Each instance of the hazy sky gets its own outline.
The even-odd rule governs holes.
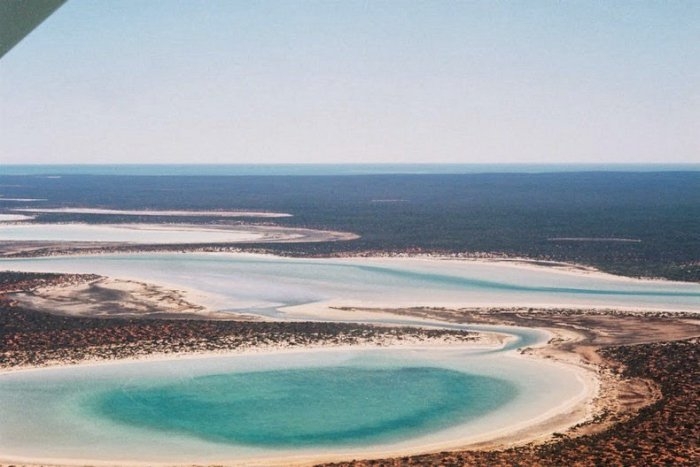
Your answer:
[[[700,162],[700,1],[486,1],[482,2],[396,1],[129,1],[70,0],[0,61],[0,163],[141,163],[436,162],[465,163],[522,162]]]

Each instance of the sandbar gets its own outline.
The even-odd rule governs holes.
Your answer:
[[[349,241],[360,237],[352,233],[265,225],[231,224],[185,224],[181,223],[161,224],[127,223],[125,224],[43,223],[0,224],[0,256],[41,256],[62,254],[73,255],[79,252],[86,253],[102,253],[112,251],[140,251],[150,249],[173,249],[177,251],[195,249],[200,245],[212,246],[221,245],[280,243],[309,243],[333,241]]]
[[[33,216],[30,216],[18,214],[4,214],[0,213],[0,222],[16,222],[21,221],[30,220],[34,218]]]
[[[261,211],[249,211],[243,210],[239,211],[223,210],[129,210],[86,208],[69,208],[18,208],[12,209],[15,211],[37,213],[82,214],[118,215],[141,216],[165,216],[192,217],[244,217],[275,218],[292,217],[290,213],[285,213]]]

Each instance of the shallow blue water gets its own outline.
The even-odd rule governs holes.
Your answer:
[[[222,255],[162,253],[15,259],[0,260],[0,269],[50,272],[93,273],[116,277],[133,277],[144,281],[178,284],[221,298],[213,307],[222,311],[250,313],[273,316],[284,316],[283,307],[325,301],[342,301],[349,304],[371,303],[385,306],[389,301],[392,307],[448,304],[460,306],[490,306],[495,303],[504,306],[533,306],[567,304],[574,306],[622,307],[649,307],[668,310],[700,310],[700,285],[691,283],[655,282],[636,281],[621,278],[563,274],[542,268],[535,270],[450,261],[435,261],[431,262],[388,260],[378,263],[359,259],[347,260],[321,259],[315,260],[247,255]]]
[[[372,273],[376,273],[387,276],[393,276],[406,282],[416,281],[438,286],[479,289],[490,289],[506,291],[535,292],[561,294],[606,295],[676,297],[691,297],[700,298],[700,291],[694,292],[651,290],[635,289],[631,290],[613,289],[603,289],[576,287],[530,286],[472,278],[468,278],[445,274],[440,274],[393,269],[385,267],[367,266],[355,266],[359,269]]]
[[[93,396],[85,405],[88,411],[96,416],[135,427],[177,432],[209,441],[273,447],[296,447],[326,445],[337,445],[394,440],[446,427],[491,411],[513,398],[518,391],[513,384],[504,380],[433,367],[407,367],[388,369],[341,367],[266,371],[212,375],[148,386],[123,387]]]

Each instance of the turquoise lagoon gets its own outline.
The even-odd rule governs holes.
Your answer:
[[[584,386],[573,370],[551,363],[514,357],[511,352],[484,353],[464,347],[444,349],[415,348],[389,349],[324,350],[104,364],[13,372],[0,375],[0,457],[7,459],[72,459],[81,462],[244,462],[263,459],[273,462],[293,456],[331,458],[335,455],[358,455],[363,452],[400,452],[420,450],[422,446],[453,445],[463,439],[491,435],[508,426],[539,417],[553,407],[582,396]]]
[[[139,384],[106,391],[84,401],[92,415],[126,425],[184,434],[215,442],[274,447],[291,447],[379,442],[429,432],[491,411],[515,397],[516,389],[512,383],[494,378],[433,367],[370,368],[341,366],[207,375],[165,383]]]

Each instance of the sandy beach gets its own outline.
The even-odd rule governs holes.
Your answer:
[[[78,247],[95,246],[112,244],[116,247],[121,244],[164,245],[211,244],[311,242],[355,239],[357,235],[335,232],[309,229],[260,225],[233,224],[229,225],[176,223],[168,224],[129,223],[107,224],[64,223],[60,224],[23,223],[5,224],[0,224],[0,239],[4,244],[4,248],[11,248],[14,243],[24,244],[35,242],[38,248],[45,248],[41,242],[58,242],[65,248],[75,248],[74,243],[79,243]]]
[[[162,216],[185,217],[247,217],[272,218],[291,217],[292,215],[288,213],[271,212],[263,211],[250,211],[242,210],[238,211],[216,210],[212,211],[200,210],[128,210],[85,208],[16,208],[12,211],[35,213],[74,214],[90,214],[113,215],[144,216]]]
[[[187,298],[195,294],[142,282],[101,277],[96,278],[82,276],[73,281],[37,288],[30,291],[12,293],[12,298],[21,307],[67,316],[102,317],[162,318],[167,319],[197,318],[204,319],[243,319],[254,320],[259,318],[253,315],[240,314],[234,315],[212,311],[201,305],[196,304]]]

